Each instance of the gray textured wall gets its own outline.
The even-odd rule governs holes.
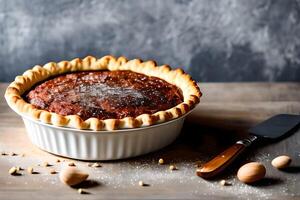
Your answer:
[[[130,58],[155,59],[160,64],[169,64],[173,67],[182,67],[192,75],[197,81],[300,81],[300,0],[279,0],[275,1],[265,0],[158,0],[154,1],[142,0],[105,1],[55,0],[0,0],[0,81],[10,81],[15,76],[33,65],[85,56],[91,54],[99,57],[107,54],[124,55]]]

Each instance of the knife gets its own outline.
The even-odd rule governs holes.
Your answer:
[[[220,174],[230,163],[234,160],[249,146],[253,143],[263,139],[272,140],[277,140],[281,139],[289,133],[290,133],[297,128],[300,122],[300,115],[280,114],[268,119],[251,128],[248,130],[249,136],[242,140],[237,141],[236,143],[208,162],[206,163],[200,168],[196,170],[197,175],[203,178],[208,179]]]

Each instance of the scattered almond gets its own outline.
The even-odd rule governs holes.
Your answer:
[[[29,167],[28,166],[27,171],[29,174],[33,174],[33,167]]]
[[[164,164],[164,161],[161,157],[158,161],[158,162],[160,165]]]
[[[13,167],[9,169],[9,174],[14,175],[16,175],[18,170],[17,169],[16,167]]]
[[[89,175],[86,173],[77,169],[76,167],[66,167],[61,170],[59,178],[60,178],[61,182],[62,182],[70,186],[78,184],[82,182],[87,179]]]
[[[101,167],[101,164],[99,163],[94,163],[90,166],[96,168],[98,167]]]
[[[237,176],[240,181],[246,183],[252,183],[262,179],[265,176],[266,172],[266,168],[261,163],[255,162],[251,162],[242,166],[238,171]]]
[[[219,185],[226,186],[232,185],[232,184],[223,179],[223,181],[222,179],[219,183],[221,184]]]
[[[283,169],[289,166],[292,161],[292,160],[289,156],[285,155],[281,155],[283,156],[279,156],[273,159],[271,163],[273,167],[274,167],[278,169]]]
[[[76,166],[74,162],[70,162],[69,161],[68,166]]]
[[[177,170],[176,166],[175,165],[171,165],[170,164],[169,169],[173,171],[173,170]]]
[[[85,193],[83,189],[81,188],[80,188],[76,191],[80,194],[84,194]]]
[[[220,185],[225,186],[226,184],[226,180],[222,180],[218,183],[220,183]]]
[[[145,186],[144,182],[142,181],[140,181],[138,182],[139,186]]]

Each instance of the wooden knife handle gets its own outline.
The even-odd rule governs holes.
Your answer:
[[[246,145],[242,143],[236,143],[214,158],[208,162],[204,164],[201,168],[196,170],[197,175],[201,177],[206,179],[211,178],[215,176],[225,169],[242,151],[246,148]]]
[[[221,172],[239,155],[245,150],[245,148],[252,144],[258,137],[254,135],[249,135],[248,137],[242,140],[238,141],[232,146],[214,158],[210,161],[205,164],[199,169],[196,170],[197,175],[206,179],[211,178],[217,175]]]

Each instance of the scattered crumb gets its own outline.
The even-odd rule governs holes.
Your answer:
[[[84,194],[84,190],[81,188],[80,188],[76,191],[80,194]]]
[[[9,169],[9,174],[14,175],[16,175],[18,171],[16,167],[13,167]]]
[[[57,172],[56,173],[55,169],[52,169],[48,172],[51,174],[56,174]]]
[[[24,157],[25,157],[25,154],[23,153],[19,156]]]
[[[87,165],[88,167],[92,167],[93,163],[88,163]]]
[[[218,183],[223,186],[228,186],[233,185],[231,183],[226,181],[227,180],[222,179],[224,180],[222,180]]]
[[[164,161],[161,157],[158,161],[158,162],[160,165],[164,164]]]
[[[12,153],[11,151],[10,156],[17,156],[17,154],[13,152]]]
[[[56,161],[57,163],[61,162],[60,159],[57,159]]]
[[[145,186],[144,182],[142,181],[140,181],[138,182],[139,186]]]
[[[170,165],[169,168],[171,171],[176,170],[177,170],[177,167],[174,165]]]
[[[90,193],[86,191],[81,188],[80,188],[76,191],[80,194],[90,194]]]
[[[3,156],[7,156],[8,154],[5,152],[1,152],[2,157]]]
[[[101,167],[101,164],[99,163],[95,163],[91,165],[91,166],[95,168],[100,167]]]
[[[47,162],[44,162],[42,166],[47,167],[51,165]]]
[[[69,161],[68,166],[76,166],[74,162],[70,162]]]
[[[222,180],[218,183],[220,183],[220,185],[225,186],[226,184],[226,180]]]

